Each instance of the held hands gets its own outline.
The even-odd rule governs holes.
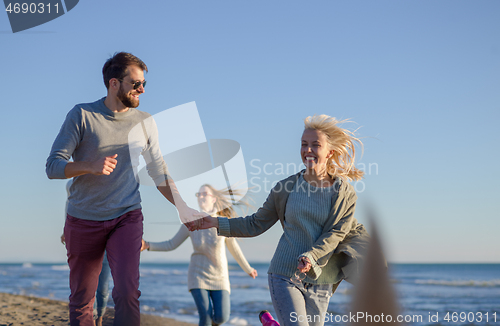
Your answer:
[[[204,217],[193,221],[188,222],[184,222],[184,224],[188,229],[190,231],[194,231],[204,229],[208,229],[212,227],[218,228],[219,225],[217,217],[205,216]]]
[[[114,156],[108,156],[104,158],[99,159],[90,163],[90,173],[96,175],[110,175],[116,167],[117,162],[116,158],[117,154],[112,155]]]
[[[191,208],[186,205],[179,205],[178,210],[179,215],[181,222],[187,226],[188,226],[188,223],[198,220],[206,216],[206,213],[203,213]]]

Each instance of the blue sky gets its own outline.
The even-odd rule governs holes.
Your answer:
[[[500,222],[497,204],[500,198],[499,177],[495,170],[500,158],[498,151],[500,110],[500,2],[496,1],[251,1],[173,1],[139,2],[124,0],[100,2],[81,1],[74,9],[57,19],[24,32],[12,34],[6,12],[0,15],[0,58],[4,91],[1,123],[3,185],[0,189],[2,204],[0,236],[0,262],[65,261],[65,248],[58,242],[64,222],[65,181],[46,179],[45,160],[67,112],[77,103],[93,101],[106,95],[101,73],[104,61],[116,51],[131,52],[145,61],[149,68],[147,87],[139,108],[152,114],[195,100],[208,139],[233,139],[241,144],[249,178],[260,187],[288,176],[278,170],[281,165],[300,163],[299,149],[304,117],[315,114],[327,114],[342,119],[349,118],[356,122],[346,126],[357,130],[365,145],[364,156],[358,161],[368,172],[359,188],[357,218],[368,225],[368,210],[375,211],[387,258],[393,262],[500,262]],[[146,240],[163,241],[174,235],[179,226],[175,210],[154,188],[142,187]],[[280,227],[276,225],[264,235],[239,242],[250,261],[269,261],[280,235]],[[192,245],[187,242],[172,253],[143,253],[142,261],[187,261]],[[268,196],[264,190],[252,195],[257,206]],[[266,164],[270,173],[257,173]]]

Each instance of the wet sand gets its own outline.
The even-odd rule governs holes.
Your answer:
[[[48,299],[0,293],[0,326],[11,326],[22,325],[35,326],[42,325],[65,326],[69,325],[69,311],[67,302]],[[141,314],[141,326],[172,326],[176,325],[181,326],[191,326],[196,325],[167,318],[145,314]],[[104,316],[103,326],[113,326],[114,309],[108,307]]]

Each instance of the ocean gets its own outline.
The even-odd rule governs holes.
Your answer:
[[[389,269],[392,283],[397,293],[401,310],[401,316],[408,325],[500,325],[500,264],[390,264]],[[171,264],[142,263],[140,269],[141,310],[145,313],[155,314],[197,324],[197,311],[193,300],[187,289],[187,263]],[[0,292],[35,296],[67,301],[69,296],[68,279],[69,270],[66,264],[45,264],[26,263],[22,264],[0,264]],[[258,272],[259,276],[254,280],[245,273],[236,265],[230,264],[231,298],[231,317],[228,325],[260,325],[258,315],[261,310],[267,309],[275,316],[270,297],[267,280],[267,272],[268,264],[251,264]],[[345,325],[348,317],[352,290],[352,286],[343,281],[331,299],[325,325]],[[112,298],[108,305],[113,306]]]

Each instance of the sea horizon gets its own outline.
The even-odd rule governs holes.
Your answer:
[[[401,314],[413,320],[406,325],[443,325],[448,323],[442,319],[455,314],[458,318],[460,314],[478,321],[480,317],[496,318],[496,322],[500,322],[500,263],[472,263],[389,263],[389,275],[392,285],[396,291]],[[141,312],[197,324],[197,309],[187,287],[187,274],[189,262],[141,262],[140,269]],[[48,298],[67,302],[69,294],[69,268],[66,262],[48,263],[16,262],[14,263],[0,263],[0,292]],[[250,326],[258,324],[257,316],[260,311],[266,309],[274,313],[267,281],[267,271],[269,263],[250,263],[258,272],[259,276],[255,279],[250,278],[237,264],[229,262],[229,272],[231,287],[231,317],[228,325]],[[346,282],[342,282],[332,297],[328,309],[328,313],[339,318],[349,312],[353,286]],[[461,324],[458,322],[453,325],[485,325],[485,322],[466,322]],[[440,319],[440,324],[428,319],[438,315]],[[325,325],[343,325],[333,321]],[[111,298],[107,305],[112,307],[113,303]]]

